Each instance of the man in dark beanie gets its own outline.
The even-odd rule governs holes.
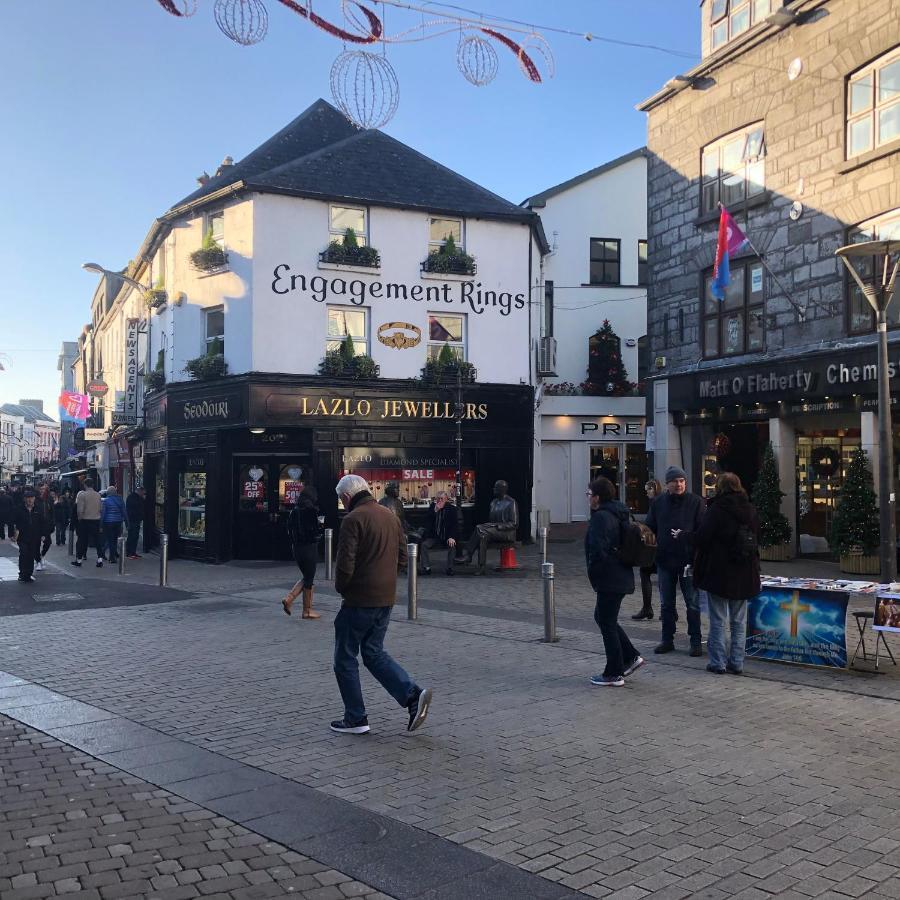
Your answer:
[[[661,603],[662,641],[655,649],[656,654],[674,651],[674,638],[676,630],[676,587],[679,583],[685,603],[691,656],[703,656],[699,600],[694,590],[689,566],[693,553],[692,540],[703,516],[705,505],[701,497],[687,491],[685,471],[678,466],[670,466],[665,473],[666,491],[653,501],[645,523],[657,537],[657,551],[656,560]]]

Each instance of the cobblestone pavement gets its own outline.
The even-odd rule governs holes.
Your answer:
[[[1,619],[0,659],[5,670],[177,737],[437,835],[594,897],[900,897],[900,776],[895,763],[900,704],[855,693],[757,678],[709,675],[700,661],[678,654],[651,662],[622,689],[593,689],[586,679],[602,665],[597,634],[563,628],[558,646],[537,643],[533,624],[424,607],[419,624],[396,617],[387,644],[421,683],[435,686],[435,703],[426,729],[407,735],[403,713],[363,674],[373,734],[357,740],[328,733],[326,723],[340,709],[330,661],[332,597],[319,598],[324,620],[313,622],[284,617],[275,599],[223,598],[191,599],[155,606],[81,610]],[[653,645],[649,634],[637,638],[642,651]],[[506,582],[510,604],[515,603],[515,583]]]
[[[203,896],[239,900],[296,896],[305,900],[343,900],[349,898],[388,900],[388,896],[169,792],[157,788],[43,734],[0,716],[0,896],[5,900],[62,896],[76,900],[115,900],[132,897],[178,900]]]

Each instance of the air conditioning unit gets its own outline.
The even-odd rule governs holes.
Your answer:
[[[546,336],[539,339],[537,361],[537,374],[541,376],[556,376],[557,343],[556,338],[550,336]]]

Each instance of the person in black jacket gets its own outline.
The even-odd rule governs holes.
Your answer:
[[[67,489],[61,495],[57,496],[53,504],[53,518],[55,530],[57,547],[65,545],[66,539],[66,531],[69,524],[71,512],[71,499]]]
[[[431,536],[422,542],[420,550],[423,557],[422,564],[423,574],[431,574],[430,556],[429,551],[435,547],[447,548],[446,571],[447,576],[453,576],[458,534],[457,507],[449,501],[449,494],[445,491],[439,491],[436,496],[431,511]]]
[[[14,535],[14,524],[13,503],[12,498],[6,488],[0,488],[0,540],[3,540],[7,535],[7,527],[9,539],[12,539]]]
[[[758,550],[759,521],[757,512],[749,500],[738,476],[733,473],[724,473],[717,479],[716,494],[710,501],[704,518],[694,537],[695,550],[694,579],[696,586],[708,592],[710,623],[708,643],[709,653],[708,670],[717,674],[742,674],[744,660],[746,629],[747,601],[760,592],[760,574]],[[726,619],[730,626],[730,648],[726,654],[725,631]]]
[[[687,620],[691,656],[703,656],[699,600],[694,590],[689,567],[693,554],[692,539],[703,517],[704,503],[701,497],[686,491],[686,472],[678,466],[670,466],[666,472],[666,492],[653,501],[645,523],[657,537],[656,561],[661,605],[662,639],[654,653],[666,653],[674,650],[674,638],[676,630],[676,585],[680,584],[687,612]]]
[[[45,530],[45,523],[39,509],[35,503],[36,498],[34,492],[29,490],[24,494],[22,506],[17,509],[15,524],[15,537],[19,552],[19,580],[25,582],[31,582],[35,580],[33,576],[35,559],[39,558],[40,546]]]
[[[591,481],[589,494],[591,510],[591,518],[585,541],[585,550],[588,578],[597,595],[594,617],[603,637],[607,665],[602,674],[593,676],[590,683],[600,686],[624,686],[624,678],[634,673],[644,662],[617,621],[620,608],[625,595],[635,590],[634,570],[620,561],[617,552],[630,519],[629,511],[616,497],[615,487],[607,478],[600,477]]]
[[[143,522],[145,513],[145,488],[136,486],[127,497],[125,503],[127,526],[127,532],[125,552],[128,559],[137,559],[141,558],[137,551],[137,547],[141,526]]]
[[[282,602],[284,612],[290,616],[292,612],[292,605],[302,591],[303,597],[303,606],[302,619],[319,619],[321,615],[312,609],[315,576],[318,558],[318,546],[322,531],[322,522],[319,514],[317,490],[312,486],[307,484],[300,493],[288,521],[288,530],[295,559],[303,577],[294,586]]]

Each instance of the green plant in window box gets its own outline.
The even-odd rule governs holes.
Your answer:
[[[161,307],[166,304],[168,297],[162,278],[159,278],[155,284],[144,292],[143,298],[149,309],[155,309]]]
[[[144,385],[145,391],[159,391],[166,385],[165,373],[160,369],[154,369],[144,375]]]
[[[421,371],[420,378],[424,382],[432,384],[456,384],[458,371],[462,383],[467,384],[474,383],[477,379],[477,371],[471,362],[459,359],[458,355],[446,342],[436,358],[427,360]]]
[[[450,233],[439,249],[431,251],[422,265],[423,271],[437,273],[474,275],[476,271],[475,258],[457,247],[454,237]]]
[[[209,228],[204,236],[202,244],[200,249],[192,252],[190,256],[191,263],[194,268],[200,271],[210,272],[223,267],[227,264],[228,258],[226,252],[219,245],[214,238],[212,228]]]
[[[208,345],[207,353],[187,362],[184,369],[193,379],[203,381],[213,380],[225,376],[227,372],[227,365],[223,353],[223,346],[221,340],[217,338]]]
[[[380,374],[380,368],[370,356],[363,354],[354,357],[350,366],[349,374],[354,378],[358,380],[368,380],[377,379]]]
[[[342,241],[335,240],[331,241],[328,247],[320,256],[321,260],[328,263],[377,268],[380,264],[380,254],[375,248],[365,245],[360,245],[355,232],[353,228],[347,228]]]
[[[327,351],[318,368],[319,374],[336,377],[346,377],[361,380],[377,379],[380,375],[380,367],[368,354],[356,354],[355,347],[352,337],[348,335],[342,342],[340,348]]]
[[[339,376],[343,374],[345,364],[340,350],[330,350],[326,352],[325,356],[319,364],[318,370],[318,374],[329,376]]]

